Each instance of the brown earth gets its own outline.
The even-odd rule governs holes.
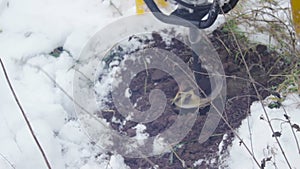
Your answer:
[[[238,128],[242,120],[246,118],[249,113],[249,108],[252,102],[258,99],[256,94],[249,80],[247,72],[241,60],[241,55],[232,35],[221,28],[219,28],[209,35],[210,40],[216,49],[222,61],[226,76],[227,84],[227,101],[224,116],[233,128]],[[208,107],[201,109],[194,126],[185,138],[180,143],[181,147],[173,147],[174,150],[180,159],[185,161],[186,167],[183,167],[181,161],[176,157],[174,153],[169,153],[154,157],[148,158],[161,168],[166,169],[197,168],[201,169],[208,168],[212,169],[217,168],[222,161],[220,158],[219,151],[226,156],[228,146],[230,145],[234,136],[226,124],[222,120],[219,124],[213,135],[204,143],[200,144],[197,140],[206,118],[206,114]],[[178,85],[172,77],[162,71],[155,69],[151,69],[141,72],[131,81],[130,87],[132,94],[130,98],[133,103],[137,102],[137,109],[142,111],[147,110],[150,106],[148,99],[149,92],[153,89],[160,89],[164,91],[169,101],[164,113],[159,118],[152,122],[145,124],[147,127],[146,131],[151,136],[155,136],[167,128],[172,125],[178,113],[174,105],[172,105],[171,100],[176,94],[178,90]],[[283,79],[273,79],[268,75],[278,73],[285,66],[285,62],[278,58],[278,53],[269,49],[264,45],[247,43],[244,37],[238,37],[239,44],[249,67],[250,71],[256,82],[260,94],[263,98],[271,94],[277,94],[270,90],[272,86],[279,84]],[[151,38],[144,40],[140,39],[141,43],[148,44],[152,47],[156,47],[171,51],[181,58],[183,61],[188,62],[191,57],[191,51],[177,40],[173,39],[169,46],[164,42],[159,33],[153,33]],[[123,133],[131,137],[135,135],[135,129],[131,128],[138,123],[130,121],[120,128],[120,124],[112,122],[112,116],[123,121],[124,117],[117,111],[112,103],[107,103],[108,107],[116,111],[114,113],[102,111],[103,116],[111,123],[112,128]],[[151,168],[151,164],[144,159],[125,158],[125,163],[133,169],[142,169]],[[199,85],[208,95],[210,91],[210,86],[206,76],[201,76],[201,82]],[[223,145],[222,150],[219,150],[219,145],[223,138],[224,134],[228,135]],[[203,159],[201,164],[193,168],[193,163],[199,159]],[[145,88],[145,80],[147,80],[146,91]]]

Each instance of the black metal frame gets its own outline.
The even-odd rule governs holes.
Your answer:
[[[177,3],[187,8],[187,9],[183,8],[176,9],[176,10],[169,15],[165,15],[158,7],[154,0],[144,0],[148,7],[158,19],[166,23],[185,26],[189,25],[185,22],[179,20],[175,18],[178,17],[182,18],[189,21],[196,26],[201,29],[204,29],[209,27],[214,23],[217,18],[219,14],[226,13],[233,9],[238,2],[240,0],[230,0],[230,2],[226,4],[221,8],[219,4],[219,0],[214,0],[213,3],[209,4],[199,5],[195,5],[187,3],[181,0],[175,0]],[[193,10],[192,14],[188,9],[192,9]],[[203,18],[207,15],[207,19],[203,20]],[[172,17],[172,16],[176,16],[176,17]]]

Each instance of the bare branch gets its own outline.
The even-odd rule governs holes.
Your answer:
[[[9,79],[9,77],[5,68],[4,63],[3,64],[1,57],[0,59],[1,67],[2,67],[6,80],[12,93],[17,104],[19,108],[22,113],[22,115],[33,138],[41,153],[46,164],[48,169],[51,169],[51,166],[45,153],[34,132],[29,120],[27,117],[25,112],[15,92]]]

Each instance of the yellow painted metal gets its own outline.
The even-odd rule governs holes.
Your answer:
[[[163,7],[167,7],[168,5],[167,1],[165,0],[157,0],[157,2],[159,5],[159,6]]]
[[[136,0],[136,13],[139,14],[144,14],[147,10],[146,4],[145,4],[144,0]],[[156,4],[157,3],[160,8],[166,8],[168,6],[168,2],[167,4],[166,0],[155,0]]]
[[[295,28],[296,34],[297,32],[298,37],[300,37],[300,0],[291,0],[292,12],[293,19],[293,23]]]
[[[143,14],[145,11],[145,4],[143,0],[136,0],[136,13],[139,14]]]

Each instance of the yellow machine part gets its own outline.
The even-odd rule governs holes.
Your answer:
[[[296,34],[297,32],[298,37],[300,37],[300,0],[291,0],[292,12],[293,19],[293,23],[295,28]]]
[[[147,11],[147,7],[144,1],[145,0],[136,0],[136,13],[139,14],[143,14]],[[155,0],[155,1],[158,5],[159,7],[164,8],[168,6],[168,2],[167,4],[166,0]]]

